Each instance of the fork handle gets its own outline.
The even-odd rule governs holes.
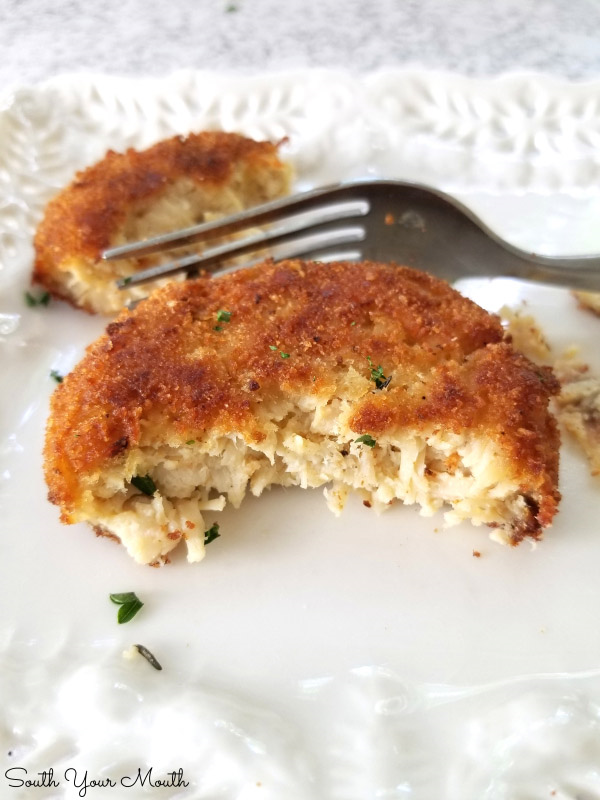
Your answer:
[[[532,255],[531,260],[520,259],[520,269],[512,271],[506,270],[503,274],[509,277],[513,277],[560,286],[566,288],[600,292],[600,258],[592,256],[588,260],[584,257],[574,258],[552,258]]]
[[[468,207],[452,196],[433,188],[416,184],[402,183],[402,210],[421,220],[419,226],[393,226],[388,228],[380,223],[373,226],[373,234],[368,242],[370,259],[388,261],[391,248],[398,254],[397,260],[452,282],[463,277],[511,277],[557,285],[562,287],[600,291],[600,255],[548,256],[526,251],[505,241],[492,230]],[[394,181],[377,181],[370,185],[371,210],[375,220],[384,220],[388,209],[398,207],[398,183]]]

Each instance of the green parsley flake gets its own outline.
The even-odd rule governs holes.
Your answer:
[[[356,325],[356,321],[352,321],[351,324],[351,326],[355,326]]]
[[[62,383],[63,381],[63,377],[59,372],[55,370],[51,370],[50,375],[57,383]]]
[[[376,445],[376,441],[373,437],[368,434],[364,434],[355,439],[355,443],[361,443],[367,446],[372,448]]]
[[[26,304],[30,307],[40,306],[48,306],[51,299],[51,295],[46,291],[42,292],[40,295],[36,296],[28,291],[26,291],[24,295]]]
[[[195,443],[195,440],[193,439],[189,439],[191,440],[186,441],[186,445],[191,445]]]
[[[143,493],[149,496],[153,496],[157,489],[156,485],[150,475],[146,474],[145,476],[135,476],[131,478],[131,484]]]
[[[387,379],[384,373],[381,365],[379,365],[374,369],[372,359],[367,355],[367,360],[371,369],[371,379],[376,385],[377,389],[381,389],[385,388],[389,384],[391,380],[391,375]]]
[[[128,277],[123,278],[121,282],[122,286],[126,286],[130,284],[132,282],[133,278],[132,276],[128,276]]]
[[[218,322],[230,322],[232,314],[232,312],[223,310],[219,310],[217,313],[216,317]]]
[[[133,591],[124,593],[118,593],[109,595],[111,601],[120,606],[117,616],[117,620],[119,624],[123,624],[131,620],[139,611],[144,605]]]
[[[283,351],[278,348],[277,346],[273,345],[269,345],[269,349],[272,351],[277,351],[279,350],[281,358],[285,359],[290,358],[290,354]]]
[[[221,331],[223,330],[222,326],[218,325],[214,326],[213,330],[217,331]]]
[[[209,544],[217,538],[220,537],[219,528],[219,523],[214,523],[209,529],[205,531],[204,536],[204,543],[205,545]]]

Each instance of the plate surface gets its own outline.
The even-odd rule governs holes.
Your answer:
[[[445,75],[388,72],[356,81],[341,73],[304,73],[240,80],[186,72],[158,82],[79,76],[62,79],[6,97],[0,119],[0,510],[3,525],[0,541],[0,784],[3,798],[30,798],[113,797],[242,798],[507,798],[600,797],[600,583],[598,579],[600,490],[572,442],[564,440],[561,467],[562,508],[555,524],[539,547],[502,548],[469,524],[443,532],[441,515],[427,520],[410,507],[395,507],[379,518],[353,499],[339,520],[328,513],[320,491],[275,490],[216,516],[223,532],[198,566],[179,558],[160,571],[137,566],[112,541],[96,539],[85,526],[62,527],[46,498],[40,460],[52,371],[68,372],[106,323],[60,304],[28,309],[23,301],[32,259],[32,235],[46,202],[78,169],[100,158],[108,148],[142,147],[171,134],[207,128],[234,130],[259,138],[290,138],[284,149],[296,168],[298,189],[342,179],[371,176],[416,180],[452,192],[513,243],[547,253],[600,251],[600,85],[566,85],[533,75],[486,82]],[[459,288],[490,310],[527,305],[558,352],[575,342],[590,365],[600,371],[599,320],[579,310],[568,292],[511,281],[464,281]],[[118,627],[110,592],[136,591],[146,605],[132,623]],[[150,648],[164,668],[157,673],[142,659],[121,656],[135,642]]]

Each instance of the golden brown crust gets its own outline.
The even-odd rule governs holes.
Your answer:
[[[227,185],[237,169],[253,174],[271,170],[285,170],[277,155],[277,145],[269,142],[258,142],[236,134],[219,132],[204,132],[169,138],[141,152],[130,148],[124,153],[109,151],[100,162],[78,173],[70,184],[49,202],[35,236],[35,256],[33,279],[55,295],[73,303],[73,298],[64,283],[60,267],[75,257],[99,264],[101,252],[114,244],[114,237],[137,208],[150,205],[174,182],[181,178],[188,179],[205,188],[217,190]],[[257,197],[245,197],[249,206],[269,199],[260,195],[261,187],[256,185]]]
[[[330,396],[337,379],[351,367],[369,378],[370,360],[393,378],[385,391],[369,392],[357,405],[349,425],[356,434],[392,435],[403,430],[430,431],[438,429],[488,434],[510,458],[514,474],[527,492],[535,491],[541,499],[535,515],[541,525],[548,525],[557,507],[558,432],[546,406],[559,387],[550,369],[535,366],[504,341],[501,322],[432,276],[404,267],[366,262],[324,264],[290,261],[277,264],[268,263],[217,278],[205,278],[160,289],[134,311],[124,311],[53,394],[46,446],[46,475],[52,500],[68,514],[77,501],[78,475],[102,468],[140,441],[142,420],[158,421],[177,440],[200,439],[207,430],[241,433],[248,441],[260,439],[254,408],[278,394]],[[230,322],[217,322],[218,310],[231,311]]]

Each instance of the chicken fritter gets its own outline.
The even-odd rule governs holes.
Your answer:
[[[206,277],[163,287],[132,311],[123,311],[54,393],[47,430],[45,464],[50,500],[61,507],[63,522],[87,521],[99,531],[118,538],[139,563],[159,563],[180,540],[186,540],[189,561],[204,556],[204,511],[221,509],[227,501],[238,507],[247,491],[259,496],[269,485],[324,487],[329,506],[339,514],[351,489],[380,511],[396,501],[419,505],[426,516],[445,506],[447,525],[466,520],[493,527],[493,537],[514,545],[526,537],[538,539],[555,514],[560,496],[557,490],[559,435],[547,402],[559,387],[550,369],[536,366],[506,343],[500,320],[430,275],[406,267],[368,262],[316,263],[295,261],[267,262],[215,278]]]
[[[170,138],[140,152],[130,149],[123,153],[109,151],[103,160],[77,174],[73,182],[50,201],[35,236],[35,258],[33,279],[53,294],[89,311],[113,315],[129,301],[139,299],[148,293],[148,286],[119,290],[114,283],[165,259],[164,255],[107,262],[100,258],[102,250],[227,215],[287,194],[290,186],[291,169],[279,159],[276,144],[259,142],[234,134],[219,132],[205,132]],[[177,250],[178,255],[187,254],[190,250]]]

